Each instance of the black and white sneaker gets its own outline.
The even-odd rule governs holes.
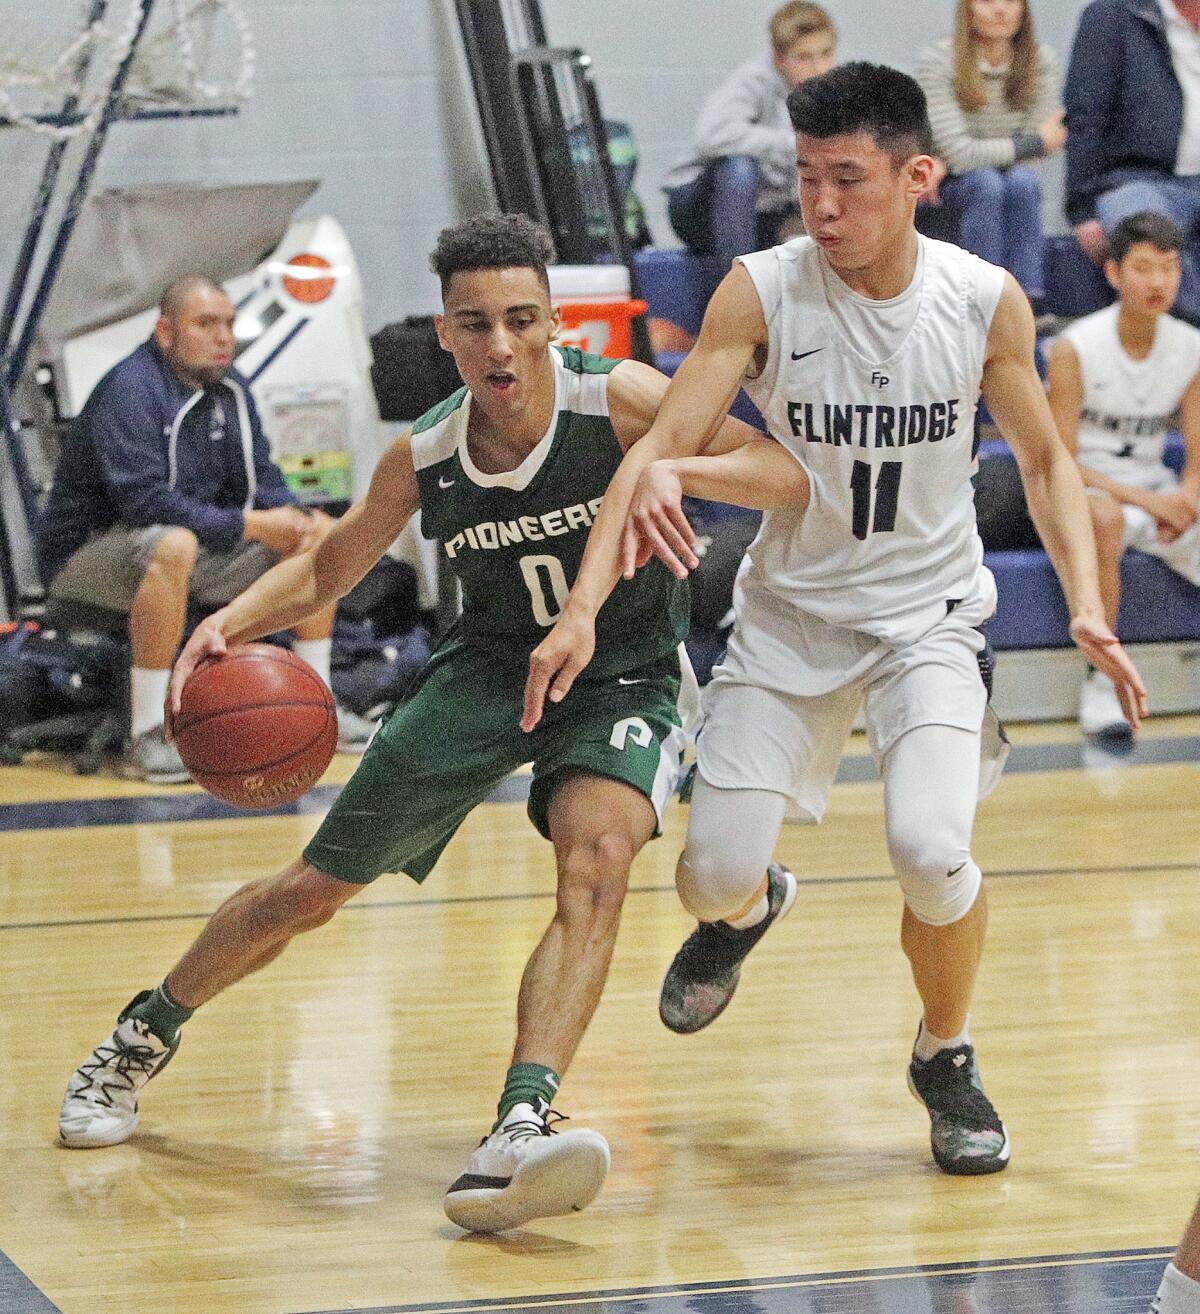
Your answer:
[[[944,1172],[954,1175],[981,1175],[1002,1171],[1010,1160],[1010,1143],[1006,1128],[983,1090],[973,1047],[969,1045],[939,1051],[931,1060],[923,1061],[913,1056],[908,1071],[908,1086],[914,1097],[926,1107],[931,1120],[931,1148],[936,1163]]]
[[[768,912],[763,921],[741,931],[724,922],[700,923],[677,953],[665,976],[660,995],[659,1013],[664,1025],[678,1034],[690,1034],[701,1030],[717,1018],[729,1004],[738,984],[742,963],[767,930],[790,911],[797,893],[797,882],[793,873],[778,863],[768,865]]]
[[[60,1113],[59,1133],[62,1143],[73,1148],[96,1148],[122,1143],[136,1130],[139,1118],[138,1100],[142,1087],[168,1063],[178,1049],[179,1036],[168,1046],[144,1022],[130,1016],[131,1010],[149,996],[150,991],[143,991],[121,1012],[117,1026],[108,1040],[97,1047],[71,1077]]]
[[[603,1135],[583,1129],[557,1133],[556,1124],[567,1119],[547,1108],[520,1103],[511,1110],[500,1127],[484,1138],[469,1160],[466,1171],[453,1182],[444,1199],[444,1210],[450,1221],[470,1232],[492,1233],[520,1227],[536,1218],[562,1215],[582,1210],[598,1196],[610,1165],[610,1151]]]

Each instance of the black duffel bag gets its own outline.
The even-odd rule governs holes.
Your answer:
[[[371,375],[381,417],[385,421],[413,421],[463,385],[451,354],[442,349],[438,341],[432,315],[414,316],[384,326],[370,339],[374,358]]]

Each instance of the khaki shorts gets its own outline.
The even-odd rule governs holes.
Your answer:
[[[172,526],[157,525],[141,528],[116,525],[92,537],[70,557],[50,585],[51,598],[69,600],[128,614],[159,542]],[[203,608],[214,609],[229,603],[276,563],[280,558],[258,541],[242,541],[227,550],[213,550],[202,545],[189,584],[189,599]]]

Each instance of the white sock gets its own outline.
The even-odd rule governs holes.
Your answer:
[[[332,641],[330,637],[325,639],[295,640],[293,647],[295,654],[310,665],[321,677],[327,686],[331,684],[331,659]]]
[[[131,706],[131,737],[135,739],[145,732],[163,724],[165,703],[171,676],[170,669],[157,669],[141,668],[134,666],[131,670],[130,692]]]
[[[1151,1306],[1151,1314],[1200,1314],[1200,1284],[1183,1273],[1171,1262],[1166,1269],[1155,1299]]]
[[[964,1025],[963,1030],[957,1036],[950,1038],[941,1038],[929,1031],[923,1018],[914,1050],[914,1056],[923,1062],[930,1061],[940,1050],[957,1048],[970,1043],[968,1025]]]
[[[746,914],[738,918],[724,919],[729,926],[735,929],[747,929],[761,923],[769,913],[769,899],[765,893]]]

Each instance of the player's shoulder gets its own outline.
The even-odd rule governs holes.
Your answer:
[[[954,313],[953,307],[964,299],[984,330],[989,329],[1004,295],[1008,277],[1004,269],[954,244],[922,236],[918,237],[924,251],[926,287],[941,295],[938,304],[945,306],[949,298],[947,313]]]
[[[469,394],[465,385],[428,410],[414,421],[409,432],[410,443],[414,467],[419,470],[435,465],[449,458],[458,446],[461,423],[467,412],[466,404]]]
[[[608,375],[621,363],[620,359],[609,358],[583,350],[577,346],[566,344],[554,344],[552,350],[561,368],[569,374],[580,376],[587,375]]]
[[[1200,329],[1173,315],[1165,314],[1161,320],[1161,328],[1167,341],[1182,348],[1192,351],[1200,350]]]
[[[1114,304],[1075,319],[1062,330],[1060,338],[1075,347],[1078,352],[1091,349],[1098,339],[1109,332],[1116,318],[1118,307]]]

